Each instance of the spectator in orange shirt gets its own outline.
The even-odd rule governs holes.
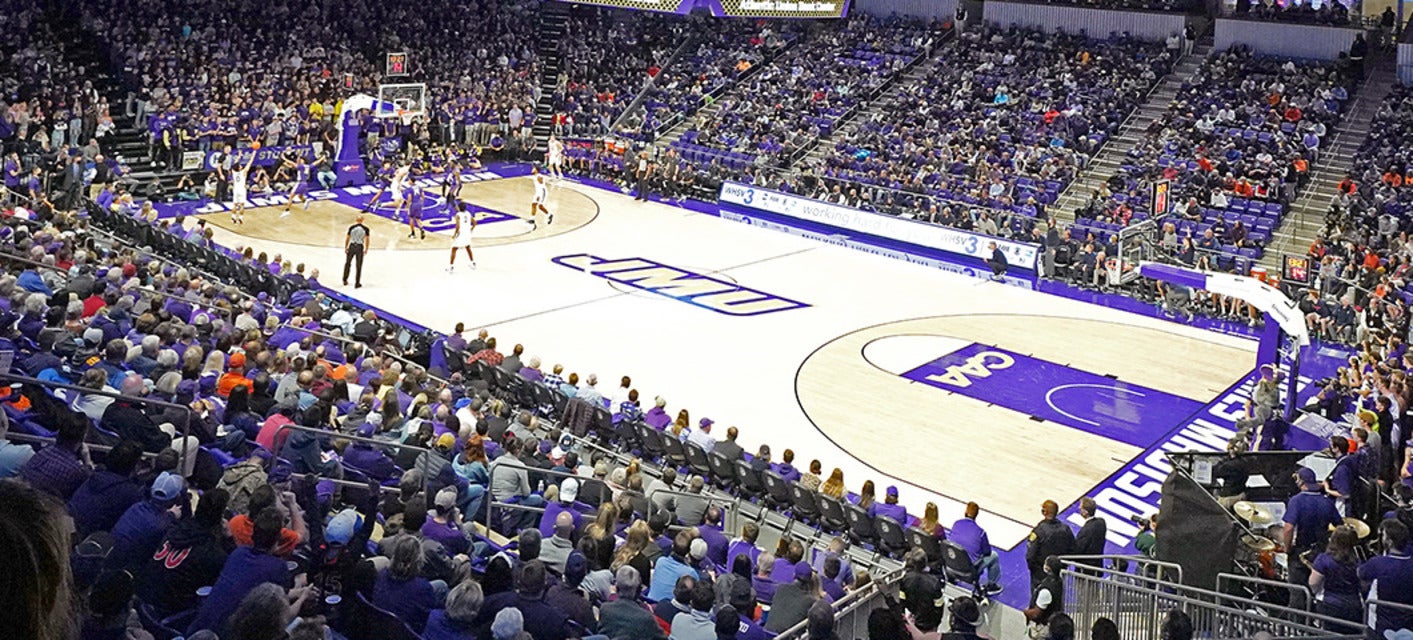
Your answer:
[[[1357,183],[1351,178],[1353,177],[1347,175],[1343,180],[1338,183],[1337,188],[1341,193],[1349,195],[1354,195],[1357,190]]]
[[[251,494],[247,513],[237,515],[228,521],[227,528],[236,545],[249,546],[253,544],[254,521],[250,514],[258,514],[266,508],[275,506],[285,515],[287,526],[282,528],[279,539],[274,551],[275,555],[288,558],[308,535],[303,512],[297,503],[293,493],[286,492],[278,496],[271,485],[265,484],[260,486]]]
[[[228,397],[233,389],[238,386],[244,386],[248,389],[253,389],[253,383],[244,375],[245,371],[246,359],[244,353],[236,353],[231,355],[228,361],[227,372],[220,377],[217,384],[217,394],[223,397]]]

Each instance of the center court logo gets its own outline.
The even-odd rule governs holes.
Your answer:
[[[609,259],[586,254],[574,254],[552,258],[554,263],[593,275],[611,282],[670,298],[727,315],[738,316],[754,316],[808,307],[808,304],[742,286],[733,282],[640,258]]]
[[[985,351],[974,355],[968,358],[961,364],[949,365],[943,372],[926,375],[927,380],[961,388],[966,388],[972,386],[972,378],[989,378],[994,371],[1007,369],[1015,363],[1015,359],[1004,353],[996,351]]]

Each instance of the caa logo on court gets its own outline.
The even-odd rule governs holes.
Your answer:
[[[960,365],[950,365],[944,372],[927,376],[928,380],[961,388],[971,387],[973,377],[978,378],[989,378],[994,371],[1007,369],[1013,365],[1015,361],[1009,354],[993,351],[985,351],[972,356]]]
[[[574,254],[553,258],[552,262],[602,278],[611,282],[631,287],[732,316],[754,316],[807,307],[811,305],[742,286],[734,282],[719,279],[640,258],[609,259],[586,254]]]

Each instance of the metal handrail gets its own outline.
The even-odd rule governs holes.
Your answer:
[[[1376,619],[1377,608],[1384,607],[1403,612],[1408,615],[1413,616],[1413,604],[1398,603],[1385,600],[1373,599],[1368,599],[1365,603],[1364,609],[1366,621]],[[1368,625],[1372,630],[1375,625]]]
[[[182,411],[185,418],[182,425],[182,438],[190,437],[191,422],[196,412],[188,406],[142,397],[127,396],[117,392],[91,389],[72,384],[40,380],[7,372],[0,372],[0,381],[5,381],[47,389],[61,389],[77,392],[88,395],[96,395],[141,404],[178,410]],[[181,464],[185,465],[186,459],[186,448],[182,447],[179,452]]]
[[[326,436],[371,444],[384,448],[391,448],[400,449],[405,447],[424,452],[432,452],[432,449],[409,444],[398,443],[350,434],[294,424],[287,424],[278,428],[273,436],[273,440],[277,443],[276,450],[272,452],[276,459],[282,458],[282,454],[288,440],[288,436],[280,437],[288,431],[302,431],[316,434],[322,437]],[[423,490],[425,491],[430,482],[428,461],[422,467]],[[343,465],[342,459],[339,465]]]
[[[520,468],[529,473],[561,478],[572,478],[580,481],[582,488],[582,483],[587,480],[592,479],[602,482],[607,486],[607,481],[579,475],[575,473],[555,471],[548,469],[540,469],[526,464],[523,460],[516,458],[517,464],[505,463],[508,467]],[[489,525],[493,523],[491,510],[493,506],[543,512],[544,508],[530,507],[514,503],[507,503],[497,500],[491,495],[489,486],[492,482],[491,471],[488,464],[487,472],[488,476],[487,499],[485,504],[486,512],[486,521]],[[536,495],[533,487],[531,487],[531,494]]]
[[[905,570],[897,569],[872,582],[863,589],[847,593],[844,597],[832,603],[835,613],[836,624],[840,618],[856,611],[860,608],[869,604],[877,597],[896,590]],[[781,632],[774,638],[778,640],[795,640],[805,638],[809,621],[805,619]],[[855,634],[840,634],[840,637],[853,638]]]
[[[390,357],[403,363],[417,367],[429,378],[440,383],[444,387],[449,387],[450,381],[435,375],[430,372],[429,368],[385,349],[377,354],[382,357]],[[403,370],[406,371],[406,366]]]
[[[645,497],[651,502],[655,496],[660,494],[700,499],[706,501],[708,510],[715,504],[725,507],[729,507],[723,518],[723,526],[728,531],[736,531],[739,517],[739,506],[734,498],[728,499],[708,492],[704,482],[703,493],[693,493],[686,491],[662,489],[655,489],[646,493]]]
[[[236,312],[232,309],[226,309],[198,301],[180,297],[144,286],[136,286],[131,288],[140,292],[169,299],[177,299],[192,305],[211,310],[229,316],[234,316]],[[72,279],[67,270],[54,266],[35,261],[22,256],[5,252],[0,252],[0,259],[8,260],[55,272],[68,279]]]
[[[1309,611],[1313,598],[1310,588],[1306,585],[1297,584],[1229,573],[1217,573],[1215,590],[1220,593],[1226,593],[1223,588],[1227,581],[1246,583],[1272,587],[1293,592],[1303,592],[1304,597],[1301,601],[1304,605],[1304,610]]]
[[[1119,574],[1124,579],[1106,578],[1066,568],[1061,571],[1062,577],[1075,585],[1065,590],[1066,597],[1074,596],[1076,626],[1087,627],[1093,618],[1107,613],[1101,609],[1111,606],[1115,609],[1113,620],[1145,620],[1145,629],[1131,629],[1126,638],[1157,638],[1157,622],[1164,608],[1183,608],[1195,620],[1199,637],[1248,638],[1260,627],[1296,632],[1299,637],[1355,639],[1362,637],[1362,624],[1320,614],[1165,581],[1156,581],[1151,585],[1139,584],[1129,579],[1144,577],[1131,574]],[[1119,615],[1127,611],[1134,616]]]
[[[287,321],[279,326],[279,328],[287,328],[345,343],[359,346],[371,351],[371,347],[367,344],[350,337],[340,336],[317,330],[308,329],[301,327],[294,326]]]
[[[1088,565],[1085,561],[1121,560],[1144,567],[1149,566],[1172,572],[1177,576],[1176,582],[1181,584],[1183,580],[1183,574],[1182,567],[1175,563],[1153,559],[1142,556],[1115,554],[1100,554],[1098,555],[1066,555],[1058,557],[1061,562],[1070,565],[1083,565],[1089,570],[1093,569],[1093,565]],[[1150,578],[1137,574],[1124,574],[1136,577],[1161,582],[1163,582],[1155,578]]]

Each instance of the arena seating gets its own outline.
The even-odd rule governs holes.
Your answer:
[[[560,90],[556,98],[556,117],[566,119],[555,128],[560,136],[586,137],[606,134],[650,77],[665,63],[685,35],[685,21],[674,16],[664,17],[659,14],[594,10],[585,15],[571,20],[567,38],[559,44],[567,69],[561,72]]]
[[[1037,216],[1037,205],[1052,205],[1067,183],[1142,100],[1158,78],[1167,73],[1174,61],[1161,44],[1122,37],[1105,41],[1080,36],[986,26],[946,45],[935,68],[837,138],[822,174],[823,189],[854,189],[861,183],[930,197],[926,201],[1013,211],[1029,217]]]
[[[1348,26],[1352,20],[1348,6],[1338,1],[1324,2],[1317,7],[1312,3],[1279,3],[1268,0],[1237,0],[1232,16],[1237,18],[1253,20],[1287,22],[1339,26]]]
[[[324,584],[343,584],[340,632],[351,638],[371,638],[357,621],[390,634],[386,621],[401,621],[417,633],[427,627],[426,615],[410,617],[371,580],[358,588],[359,560],[379,547],[361,548],[374,519],[389,537],[415,518],[412,503],[440,518],[450,511],[430,504],[449,488],[467,526],[450,538],[433,538],[431,518],[419,529],[427,539],[442,539],[418,575],[455,583],[475,574],[490,596],[499,557],[530,559],[531,540],[517,531],[542,519],[491,505],[507,498],[493,481],[518,451],[537,488],[518,502],[541,505],[530,495],[555,501],[559,479],[578,472],[583,487],[571,509],[609,526],[585,529],[582,557],[600,581],[591,597],[607,599],[608,555],[591,549],[601,537],[643,528],[665,544],[673,532],[706,529],[713,546],[739,532],[721,530],[721,512],[687,507],[703,481],[711,486],[699,495],[734,512],[734,523],[757,523],[779,537],[780,583],[790,583],[806,566],[820,572],[826,555],[837,554],[849,569],[829,582],[860,597],[875,593],[868,580],[893,574],[903,553],[940,535],[940,529],[907,542],[900,536],[916,517],[900,522],[874,512],[872,485],[840,502],[817,474],[794,468],[792,451],[775,463],[764,450],[732,459],[721,451],[707,453],[684,423],[660,429],[632,403],[608,412],[609,400],[584,400],[594,390],[527,378],[495,367],[494,345],[474,353],[463,338],[424,334],[317,289],[318,274],[242,248],[221,248],[210,233],[179,218],[154,225],[93,206],[88,221],[57,217],[44,224],[11,218],[0,233],[0,260],[14,270],[0,280],[0,305],[15,328],[4,336],[22,374],[48,382],[13,385],[5,403],[11,439],[36,443],[37,453],[14,456],[25,445],[7,441],[5,476],[17,476],[67,502],[82,525],[83,561],[75,565],[77,586],[106,589],[115,567],[140,576],[134,608],[146,629],[157,634],[237,625],[209,612],[225,589],[221,577],[237,558],[207,563],[192,579],[217,589],[206,603],[177,588],[152,552],[184,539],[184,518],[139,523],[147,483],[166,487],[172,470],[210,498],[219,486],[240,502],[265,504],[257,487],[293,481],[288,523],[299,542],[275,551]],[[651,490],[678,490],[676,513],[693,521],[659,524]],[[743,625],[766,624],[750,590],[732,601],[746,611]],[[96,512],[93,482],[107,490],[115,484],[133,489]],[[70,456],[76,437],[90,443],[100,467]],[[714,555],[682,558],[725,575],[732,568]],[[115,455],[128,450],[160,455],[132,469]],[[373,436],[372,448],[333,433],[336,423],[343,432]],[[344,510],[366,514],[368,527],[350,527]],[[583,575],[555,568],[553,580],[581,580]],[[194,403],[206,408],[187,421],[180,408]],[[370,491],[389,494],[381,507],[367,502]],[[48,299],[72,294],[74,301],[50,309]],[[260,521],[242,505],[232,509],[238,518]],[[592,631],[599,622],[592,617],[570,628]],[[84,624],[105,626],[107,618],[91,613]],[[384,538],[381,554],[393,557],[391,538]],[[45,389],[46,383],[71,383],[73,389]],[[139,409],[151,401],[172,403]]]
[[[1192,237],[1198,251],[1184,260],[1242,271],[1262,255],[1262,249],[1300,187],[1309,179],[1309,167],[1337,122],[1356,80],[1351,67],[1258,57],[1238,47],[1207,59],[1193,81],[1186,83],[1166,113],[1151,125],[1120,171],[1076,212],[1081,228],[1109,231],[1148,216],[1148,185],[1157,180],[1171,180],[1176,213],[1182,218],[1176,225],[1177,239]]]
[[[841,25],[815,34],[790,49],[784,57],[743,81],[732,95],[718,102],[712,113],[703,115],[673,143],[674,150],[690,162],[703,164],[715,161],[737,171],[758,163],[779,166],[786,165],[860,105],[876,96],[876,92],[936,43],[941,33],[928,21],[855,17]],[[821,69],[821,60],[829,62]]]
[[[782,49],[800,37],[803,27],[794,21],[768,21],[760,23],[748,21],[734,21],[724,25],[710,21],[689,22],[692,50],[657,77],[644,103],[643,113],[627,122],[614,133],[631,139],[650,142],[734,85],[743,75],[772,58]]]

